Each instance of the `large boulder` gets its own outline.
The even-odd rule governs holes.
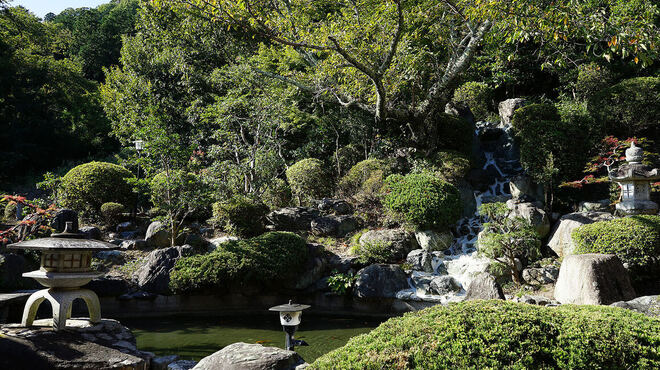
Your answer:
[[[168,227],[163,222],[159,221],[153,221],[148,227],[145,235],[145,239],[147,244],[155,248],[165,248],[171,245],[170,231]]]
[[[610,304],[614,302],[632,300],[636,296],[627,271],[617,256],[612,254],[584,254],[566,256],[563,260],[555,288],[554,296],[556,300],[563,304],[590,304],[595,305]]]
[[[392,259],[399,260],[406,258],[407,254],[418,247],[417,241],[413,234],[401,229],[382,229],[380,230],[372,230],[365,233],[359,238],[360,245],[372,244],[387,245],[392,254]]]
[[[467,290],[465,300],[482,300],[501,299],[505,299],[503,291],[500,285],[496,281],[495,277],[489,274],[484,272],[475,277],[470,284]]]
[[[148,254],[146,263],[137,270],[134,276],[134,281],[142,290],[153,293],[160,294],[170,294],[169,286],[171,270],[178,259],[183,256],[187,256],[192,254],[193,247],[185,245],[155,250]]]
[[[323,236],[332,236],[341,238],[358,228],[358,222],[355,217],[346,215],[342,216],[330,215],[319,217],[313,220],[310,225],[311,232],[316,235]]]
[[[358,271],[353,293],[357,298],[395,298],[398,291],[409,288],[407,276],[399,265],[391,264],[375,264],[366,267]]]
[[[511,194],[514,199],[526,201],[535,201],[544,202],[545,198],[543,186],[534,182],[529,175],[521,174],[511,178],[509,185]]]
[[[51,327],[52,320],[36,320],[33,327],[27,328],[23,327],[19,324],[8,324],[0,326],[0,369],[127,369],[144,370],[148,369],[150,360],[153,355],[147,352],[142,352],[137,349],[135,339],[129,329],[123,326],[115,320],[103,319],[100,323],[90,324],[88,320],[74,319],[67,320],[67,330],[53,331]]]
[[[601,221],[607,221],[615,218],[610,213],[602,212],[577,212],[562,216],[554,227],[548,242],[548,247],[551,249],[560,257],[571,255],[576,247],[571,237],[571,233],[577,228],[583,225]]]
[[[305,231],[310,230],[311,224],[312,221],[320,216],[320,212],[316,209],[307,207],[287,207],[277,210],[275,210],[267,214],[266,218],[269,223],[270,229],[278,231]]]
[[[609,212],[610,210],[611,200],[607,199],[597,201],[593,202],[589,202],[585,201],[579,203],[578,210],[580,212]]]
[[[346,215],[352,213],[352,206],[346,201],[342,199],[331,199],[325,198],[318,202],[318,209],[324,212],[330,212],[334,213],[338,215]]]
[[[461,291],[463,286],[454,278],[445,274],[444,276],[438,276],[433,278],[430,283],[430,286],[433,293],[439,295],[444,295]]]
[[[521,98],[514,98],[505,100],[499,103],[498,108],[499,114],[501,121],[500,126],[506,127],[511,125],[511,121],[516,110],[520,108],[525,105],[525,99]]]
[[[81,227],[79,231],[84,234],[87,239],[100,240],[102,240],[102,235],[101,231],[98,227],[92,226],[83,226],[85,227]]]
[[[443,251],[449,248],[453,242],[453,235],[448,232],[443,233],[439,233],[429,230],[427,231],[419,231],[415,232],[415,238],[420,248],[427,251],[431,252],[436,251]]]
[[[251,344],[239,342],[227,346],[220,350],[202,359],[193,369],[196,370],[294,370],[298,366],[306,363],[296,352],[282,349],[275,347],[266,347],[259,344]]]
[[[532,224],[542,239],[550,233],[550,221],[546,212],[535,204],[530,202],[525,202],[519,203],[512,199],[506,202],[508,208],[512,211],[508,217],[520,217],[525,219]]]
[[[406,258],[406,262],[412,266],[412,270],[419,271],[423,271],[429,273],[433,273],[433,255],[430,251],[422,249],[415,249],[408,254]]]

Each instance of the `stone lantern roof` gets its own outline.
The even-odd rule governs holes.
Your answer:
[[[643,149],[637,146],[633,142],[630,148],[626,150],[626,163],[614,170],[610,171],[609,176],[610,179],[616,181],[644,180],[649,181],[660,180],[660,174],[657,169],[655,169],[641,163],[643,159]]]
[[[6,246],[10,249],[23,249],[49,251],[58,250],[68,251],[81,250],[92,251],[118,249],[116,245],[102,241],[86,239],[83,233],[72,230],[73,226],[72,222],[67,222],[64,232],[57,234],[53,234],[49,237],[23,241]]]

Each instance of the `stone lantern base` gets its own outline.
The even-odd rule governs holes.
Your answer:
[[[47,300],[51,303],[53,315],[52,325],[54,330],[65,329],[67,319],[71,317],[73,301],[78,298],[83,299],[88,307],[89,315],[91,323],[97,323],[101,321],[101,316],[99,299],[93,291],[86,289],[61,289],[51,288],[37,291],[31,295],[26,303],[23,314],[21,325],[27,327],[33,324],[39,307],[43,301]]]
[[[649,214],[653,215],[658,213],[658,204],[652,201],[648,200],[625,200],[621,202],[616,204],[616,210],[621,213],[625,215]]]

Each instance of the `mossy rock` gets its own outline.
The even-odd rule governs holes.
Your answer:
[[[522,369],[555,368],[577,369],[598,368],[627,368],[651,369],[660,367],[660,321],[635,312],[613,307],[564,305],[557,307],[546,307],[495,300],[497,301],[472,301],[442,306],[436,306],[389,320],[369,333],[352,338],[346,345],[321,357],[311,365],[310,369]]]

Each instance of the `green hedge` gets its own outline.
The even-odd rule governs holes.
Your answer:
[[[462,205],[459,191],[454,185],[439,179],[431,173],[415,173],[404,176],[397,174],[389,176],[385,182],[385,194],[383,204],[388,211],[392,214],[397,221],[422,229],[429,229],[444,230],[450,227],[459,219],[462,212]]]
[[[286,170],[286,176],[293,195],[298,199],[299,205],[314,199],[320,199],[331,195],[332,187],[332,183],[330,177],[325,169],[323,164],[320,160],[313,158],[309,158],[298,161]]]
[[[624,369],[660,369],[660,321],[631,311],[613,307],[564,305],[557,307],[547,307],[502,301],[471,301],[445,306],[437,306],[388,320],[369,333],[354,337],[344,346],[317,359],[308,369],[526,369],[553,368],[576,369]]]
[[[84,216],[88,216],[99,212],[102,204],[112,202],[128,205],[133,204],[134,194],[127,180],[133,177],[132,173],[125,168],[115,164],[103,162],[91,162],[74,167],[62,178],[61,187],[61,202],[63,206],[76,210]]]
[[[634,268],[638,267],[643,268],[654,263],[654,259],[660,258],[660,216],[650,215],[640,215],[593,223],[581,226],[572,232],[572,238],[576,245],[575,254],[593,253],[616,254],[622,262],[627,263]]]
[[[226,290],[229,286],[254,285],[266,287],[281,287],[301,273],[307,259],[308,251],[306,243],[303,239],[293,233],[283,232],[270,232],[254,238],[223,243],[214,251],[208,254],[182,258],[177,261],[171,273],[170,282],[171,289],[176,292],[185,292],[204,289]]]
[[[618,137],[641,136],[647,136],[656,140],[660,138],[660,77],[642,77],[625,80],[592,96],[588,106],[589,110],[597,120],[604,123],[608,135],[613,135]]]
[[[245,238],[255,236],[263,233],[264,229],[263,222],[268,209],[265,205],[243,196],[235,196],[227,201],[214,203],[212,207],[213,209],[213,223],[220,227],[227,233]]]
[[[468,82],[458,87],[454,92],[453,101],[459,104],[463,104],[469,107],[476,121],[482,121],[487,118],[491,110],[493,95],[493,89],[486,84],[481,82]]]

